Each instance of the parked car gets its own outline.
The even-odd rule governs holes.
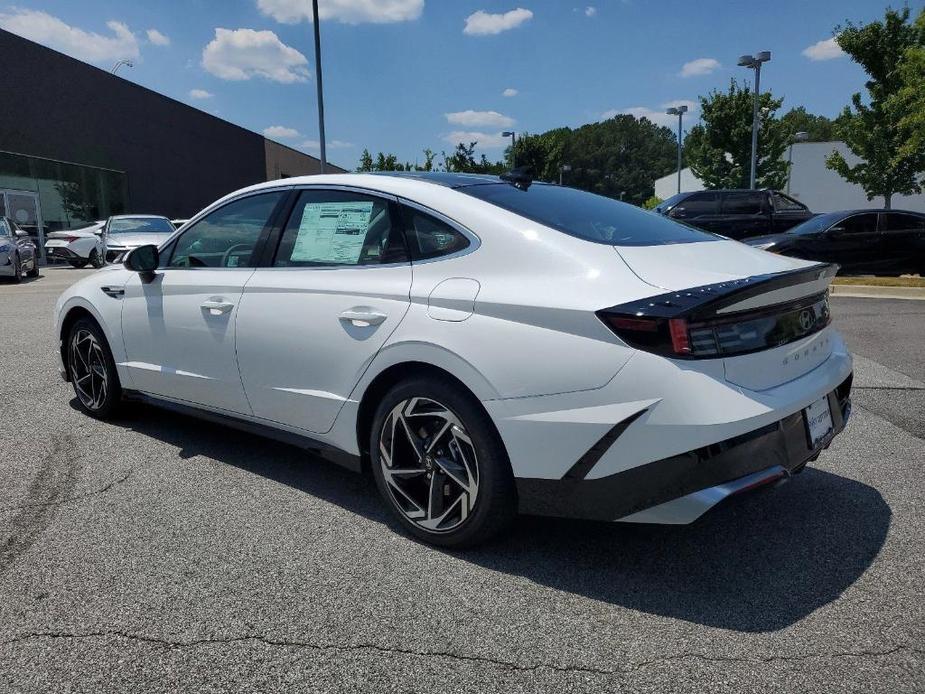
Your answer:
[[[179,218],[177,219],[172,219],[170,220],[173,226],[177,229],[181,227],[189,221],[189,219],[183,218]]]
[[[782,234],[754,237],[744,240],[748,245],[782,255],[838,264],[843,274],[874,274],[897,275],[905,273],[918,273],[925,276],[925,214],[900,210],[869,209],[834,212],[822,214]]]
[[[84,268],[88,263],[98,268],[103,265],[105,256],[102,232],[106,221],[96,221],[87,226],[75,229],[51,232],[46,235],[45,252],[49,257],[63,259],[75,268]]]
[[[0,276],[11,277],[15,283],[21,282],[24,275],[30,277],[39,277],[38,254],[36,248],[28,232],[20,228],[13,219],[6,217],[0,217]]]
[[[654,208],[656,212],[705,230],[737,240],[751,236],[763,234],[780,233],[811,218],[813,214],[806,206],[783,193],[772,190],[737,190],[716,190],[681,193],[664,201]]]
[[[106,250],[106,262],[112,262],[117,260],[130,250],[143,245],[152,244],[156,245],[167,239],[176,229],[166,217],[153,215],[117,215],[109,218],[104,227],[102,235]]]
[[[123,399],[141,400],[301,445],[358,470],[369,469],[387,506],[408,532],[435,545],[459,546],[481,542],[506,526],[516,512],[650,523],[689,523],[726,496],[788,478],[816,458],[846,424],[853,362],[830,317],[827,292],[835,267],[769,254],[604,197],[519,176],[408,173],[305,176],[251,186],[217,201],[164,243],[137,248],[120,264],[79,280],[57,300],[55,336],[60,342],[60,369],[85,414],[104,419],[118,414]]]

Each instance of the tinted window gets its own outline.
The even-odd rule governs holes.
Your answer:
[[[400,230],[393,227],[389,202],[379,198],[343,191],[311,191],[302,192],[293,210],[282,236],[274,264],[278,267],[301,267],[380,264],[408,261]]]
[[[719,194],[710,192],[704,192],[700,193],[694,193],[685,199],[678,201],[672,211],[673,215],[682,218],[706,215],[713,215],[719,213]]]
[[[910,214],[898,213],[888,213],[884,215],[884,231],[920,231],[925,230],[925,218]]]
[[[405,230],[413,259],[424,259],[447,255],[460,251],[469,246],[469,240],[462,234],[444,222],[430,215],[410,207],[404,206],[403,211]]]
[[[131,233],[173,233],[175,230],[171,223],[165,218],[117,218],[110,221],[107,231],[108,234]]]
[[[689,193],[678,193],[659,203],[655,208],[656,210],[664,213],[672,208],[688,197]]]
[[[807,209],[804,205],[781,193],[773,192],[771,195],[773,205],[776,211],[803,211]]]
[[[756,192],[735,192],[733,193],[725,193],[723,201],[723,214],[757,214],[762,213],[764,194]]]
[[[877,228],[877,215],[874,213],[869,213],[852,216],[834,225],[832,229],[840,229],[845,233],[875,233]]]
[[[713,240],[717,237],[677,223],[665,217],[615,200],[574,189],[545,184],[532,184],[526,191],[506,183],[462,187],[459,191],[480,199],[567,234],[596,243],[633,246],[683,243]]]
[[[10,236],[10,229],[5,218],[0,217],[0,236]]]
[[[188,228],[175,242],[171,259],[166,267],[245,267],[251,265],[251,257],[261,232],[268,223],[275,207],[283,196],[283,192],[273,192],[246,197],[227,204],[209,214]]]

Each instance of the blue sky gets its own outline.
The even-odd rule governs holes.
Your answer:
[[[814,113],[834,116],[863,85],[864,73],[830,42],[833,27],[847,19],[863,22],[882,17],[885,2],[865,0],[780,0],[767,2],[643,0],[593,0],[586,4],[548,0],[321,0],[328,159],[352,169],[363,148],[397,153],[402,160],[415,161],[423,148],[449,151],[457,139],[478,139],[489,158],[501,158],[501,130],[540,132],[561,125],[576,126],[622,111],[662,119],[666,103],[696,102],[698,96],[751,73],[735,66],[738,55],[770,49],[774,56],[762,73],[762,86],[785,98],[784,109],[801,104]],[[121,68],[120,76],[253,130],[300,149],[317,152],[317,121],[311,24],[303,19],[311,0],[18,0],[14,5],[0,5],[0,26],[109,70],[120,57],[134,60],[134,68]]]

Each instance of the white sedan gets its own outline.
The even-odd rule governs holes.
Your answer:
[[[101,268],[105,261],[105,245],[102,238],[103,229],[107,221],[103,220],[91,223],[87,226],[74,229],[46,233],[46,256],[67,261],[74,268],[82,268],[89,264]]]
[[[648,523],[689,523],[728,495],[788,478],[818,456],[844,427],[850,411],[852,359],[830,320],[827,291],[836,267],[772,255],[606,198],[513,175],[434,174],[313,176],[265,183],[233,193],[204,210],[161,246],[142,246],[124,261],[73,284],[58,300],[56,328],[63,378],[72,382],[80,408],[93,417],[112,417],[126,399],[141,400],[291,442],[374,476],[384,501],[407,531],[428,542],[448,546],[474,545],[504,528],[517,512]]]

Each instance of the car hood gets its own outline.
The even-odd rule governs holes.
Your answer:
[[[159,245],[169,237],[171,233],[140,233],[138,234],[126,233],[107,235],[107,246],[116,247],[135,247],[152,244]]]
[[[56,231],[45,234],[45,239],[58,239],[70,237],[85,238],[93,238],[99,235],[93,231],[83,230],[75,230],[73,231]]]
[[[717,240],[704,242],[649,246],[617,246],[615,250],[631,270],[646,283],[670,291],[674,291],[758,275],[783,272],[809,266],[815,263],[772,254],[732,240]]]
[[[751,246],[755,246],[769,244],[771,243],[778,244],[785,242],[788,238],[786,234],[773,234],[769,235],[755,236],[742,239],[741,243]]]

